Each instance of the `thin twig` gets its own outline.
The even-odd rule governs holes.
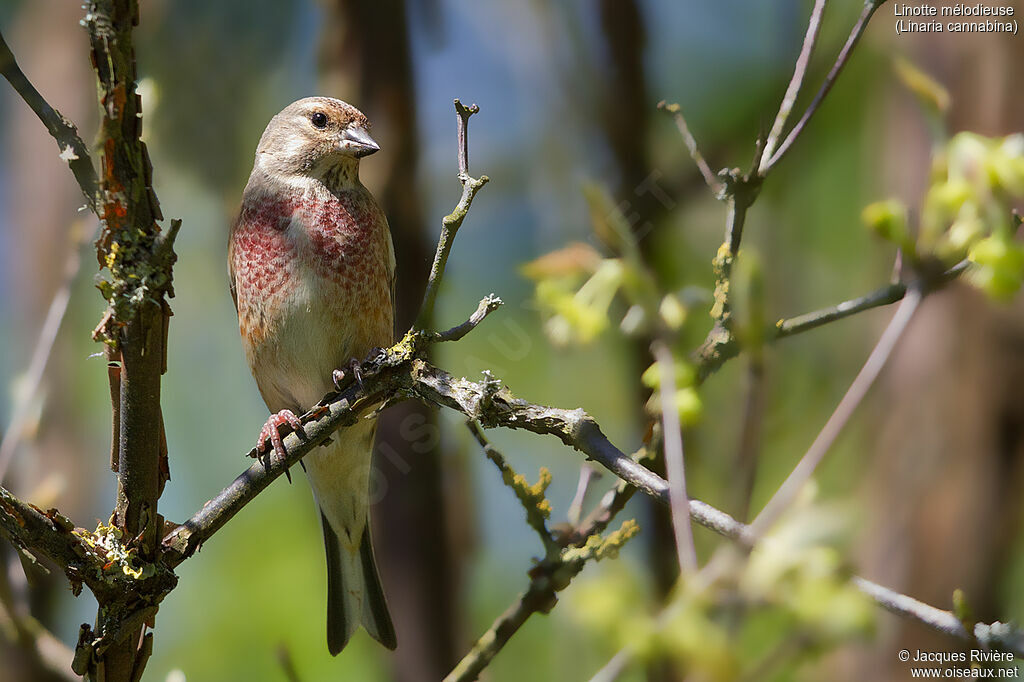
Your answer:
[[[781,515],[795,499],[804,485],[810,478],[875,381],[909,324],[923,297],[923,293],[920,287],[912,285],[867,360],[838,405],[806,453],[751,525],[757,535],[763,534]]]
[[[762,355],[759,351],[751,354],[747,368],[747,385],[739,443],[736,456],[737,484],[737,503],[734,509],[737,519],[744,521],[748,518],[750,505],[756,480],[761,425],[763,414],[764,371]]]
[[[606,492],[597,506],[577,526],[575,533],[576,538],[584,537],[604,531],[613,519],[625,506],[637,490],[637,488],[620,479],[614,488]],[[691,513],[693,508],[691,499]]]
[[[476,194],[490,179],[484,174],[476,180],[469,175],[468,152],[468,122],[470,117],[479,111],[479,107],[475,104],[467,108],[456,98],[454,102],[458,123],[457,135],[458,143],[459,180],[463,187],[462,195],[455,209],[443,219],[441,232],[420,311],[413,326],[418,330],[425,330],[431,322],[438,292],[455,236],[466,216]]]
[[[45,372],[60,328],[66,313],[73,283],[79,271],[81,260],[81,246],[89,235],[80,222],[72,224],[71,233],[72,237],[65,263],[62,281],[51,301],[45,320],[39,333],[20,394],[13,408],[11,417],[0,444],[0,482],[3,481],[14,454],[26,430],[26,424]]]
[[[71,671],[71,663],[74,653],[38,621],[28,613],[21,612],[15,603],[6,571],[0,570],[0,632],[6,630],[8,625],[12,626],[13,644],[17,644],[34,655],[39,664],[53,677],[71,682],[77,682],[80,678]]]
[[[904,298],[908,288],[905,282],[896,282],[863,296],[845,301],[829,307],[790,318],[783,319],[776,323],[774,339],[784,338],[808,331],[824,325],[868,310],[897,302]],[[970,264],[969,260],[964,260],[943,273],[936,284],[943,284],[951,281],[967,270]]]
[[[499,308],[504,302],[492,293],[482,299],[481,300],[476,311],[464,322],[444,332],[439,332],[434,335],[434,339],[439,342],[445,342],[458,341],[471,331],[485,319],[490,314]]]
[[[659,110],[671,115],[693,160],[708,186],[716,196],[721,196],[724,187],[710,167],[699,150],[697,143],[688,126],[678,103],[668,103],[663,100],[657,104]]]
[[[982,646],[1013,653],[1019,657],[1024,657],[1024,635],[1013,625],[999,622],[975,624],[973,632],[968,632],[963,623],[953,612],[937,608],[906,595],[895,591],[858,576],[852,576],[851,581],[860,591],[874,600],[878,605],[899,616],[917,621],[935,630],[964,641],[971,641],[972,637]]]
[[[594,468],[587,463],[580,465],[580,470],[576,490],[567,511],[567,521],[574,526],[579,526],[582,515],[582,509],[589,491],[591,482],[595,479],[599,477]]]
[[[884,0],[865,0],[864,8],[862,12],[820,89],[799,120],[776,152],[766,162],[762,160],[759,171],[759,175],[763,176],[780,161],[803,131],[810,119],[818,109],[848,61],[852,51],[859,41],[876,9],[881,5]]]
[[[632,653],[628,648],[623,648],[612,657],[590,680],[590,682],[615,682],[625,671],[632,660]]]
[[[827,0],[816,0],[812,11],[800,54],[795,65],[794,71],[775,119],[762,151],[758,172],[763,175],[763,167],[774,152],[803,83],[806,73],[817,39]]]
[[[784,318],[776,322],[773,329],[768,331],[766,341],[771,342],[808,331],[827,324],[876,308],[892,304],[903,299],[907,290],[907,283],[897,282],[879,288],[868,294],[791,318]],[[720,335],[712,336],[695,354],[694,360],[698,366],[698,377],[701,382],[728,361],[738,355],[740,348],[737,339],[729,333],[723,331]],[[954,280],[969,268],[969,261],[964,260],[943,273],[931,286],[936,287]]]
[[[697,570],[697,559],[689,512],[689,500],[687,495],[683,443],[675,392],[675,365],[671,352],[664,343],[656,342],[651,347],[660,372],[660,396],[664,451],[669,487],[669,503],[676,546],[677,557],[681,575],[685,578]]]
[[[21,70],[5,39],[0,34],[0,72],[41,121],[60,149],[60,158],[67,163],[87,201],[90,208],[96,213],[99,202],[99,183],[88,149],[74,125],[48,103],[36,89]]]

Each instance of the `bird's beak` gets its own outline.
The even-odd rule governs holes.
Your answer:
[[[346,127],[342,134],[342,138],[339,144],[340,148],[345,152],[357,158],[364,157],[379,151],[380,147],[363,127]]]

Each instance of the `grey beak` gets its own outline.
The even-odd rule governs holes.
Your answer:
[[[350,152],[357,158],[364,157],[379,151],[380,147],[370,136],[366,129],[361,127],[349,127],[343,130],[341,148]]]

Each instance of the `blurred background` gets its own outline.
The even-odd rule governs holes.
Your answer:
[[[529,401],[588,410],[627,453],[639,447],[646,425],[639,374],[651,363],[645,347],[611,330],[583,346],[559,349],[548,341],[522,264],[577,240],[598,249],[584,187],[603,188],[642,236],[639,246],[663,288],[693,301],[690,348],[707,333],[711,261],[722,237],[724,210],[707,192],[670,119],[654,109],[658,100],[678,101],[713,168],[749,165],[755,136],[770,127],[806,29],[811,2],[603,0],[481,4],[463,0],[223,0],[148,0],[135,38],[154,184],[165,215],[182,218],[163,402],[172,474],[160,506],[165,518],[183,521],[240,472],[266,414],[241,352],[226,276],[226,241],[260,134],[270,117],[296,98],[319,93],[343,98],[366,112],[383,151],[362,163],[362,177],[388,212],[397,248],[400,326],[406,328],[419,302],[441,218],[457,202],[454,96],[482,107],[470,126],[470,171],[490,176],[456,242],[434,323],[445,328],[464,319],[483,295],[495,291],[507,305],[462,342],[437,349],[437,363],[472,378],[488,368]],[[320,529],[305,479],[276,482],[179,570],[180,585],[161,606],[146,680],[422,680],[442,678],[526,585],[532,558],[542,553],[515,499],[456,417],[406,403],[384,415],[373,486],[377,555],[401,644],[393,655],[361,633],[337,659],[325,650],[325,565]],[[857,573],[946,609],[962,587],[978,620],[1020,620],[1024,609],[1024,544],[1021,540],[1024,326],[1020,304],[996,306],[966,287],[956,286],[928,300],[881,381],[819,472],[820,497],[843,513],[842,556]],[[890,280],[893,252],[860,225],[863,205],[893,195],[917,206],[928,181],[930,151],[948,129],[1003,135],[1024,129],[1023,42],[1009,34],[896,36],[892,6],[884,6],[805,136],[771,176],[748,219],[744,246],[762,265],[767,319],[791,316],[865,293]],[[96,226],[50,137],[7,86],[0,88],[0,284],[0,427],[7,433],[15,406],[27,406],[3,484],[41,507],[57,506],[82,527],[108,518],[116,485],[108,466],[110,422],[105,363],[89,336],[103,310],[90,243]],[[673,580],[671,531],[647,503],[635,498],[620,518],[637,518],[644,532],[619,559],[589,566],[550,615],[533,617],[488,669],[487,680],[588,680],[622,645],[586,623],[594,590],[622,590],[640,612],[654,613]],[[823,425],[892,312],[883,308],[777,344],[765,351],[753,510],[765,502]],[[0,28],[32,83],[91,140],[97,117],[94,85],[78,2],[2,0]],[[749,365],[738,358],[700,387],[704,417],[686,433],[690,494],[738,515],[736,457]],[[758,679],[906,679],[897,649],[957,650],[960,644],[876,610],[871,624],[836,647],[806,647]],[[62,576],[24,570],[5,543],[0,561],[10,593],[71,647],[96,610],[88,593],[73,599]],[[541,465],[552,469],[553,520],[562,520],[576,487],[581,458],[552,439],[494,431],[493,441],[531,481]],[[805,90],[813,93],[861,9],[860,2],[830,5]],[[952,98],[944,118],[921,106],[894,74],[894,59],[906,58],[944,85]],[[69,304],[38,393],[25,397],[32,357],[53,301],[68,283]],[[0,680],[51,680],[32,658],[0,636]],[[768,617],[736,643],[759,657],[800,638]],[[674,679],[656,660],[630,669],[623,679]],[[702,560],[722,540],[697,529]]]

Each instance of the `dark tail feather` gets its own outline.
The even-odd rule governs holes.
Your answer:
[[[328,601],[327,636],[329,652],[335,656],[342,651],[358,626],[362,624],[371,636],[389,649],[394,649],[397,643],[394,629],[388,610],[375,563],[369,529],[364,530],[358,558],[344,549],[326,518],[321,515],[327,559],[328,583]]]
[[[359,614],[354,612],[352,599],[346,599],[348,592],[345,583],[356,576],[346,575],[339,539],[331,527],[327,519],[322,515],[322,525],[326,550],[328,587],[327,594],[327,636],[329,652],[334,656],[341,652],[353,634],[359,622]]]
[[[362,624],[373,638],[389,649],[394,650],[397,645],[396,635],[382,587],[373,552],[369,523],[364,531],[360,549],[362,568],[362,575],[364,582],[364,599],[362,617]]]

